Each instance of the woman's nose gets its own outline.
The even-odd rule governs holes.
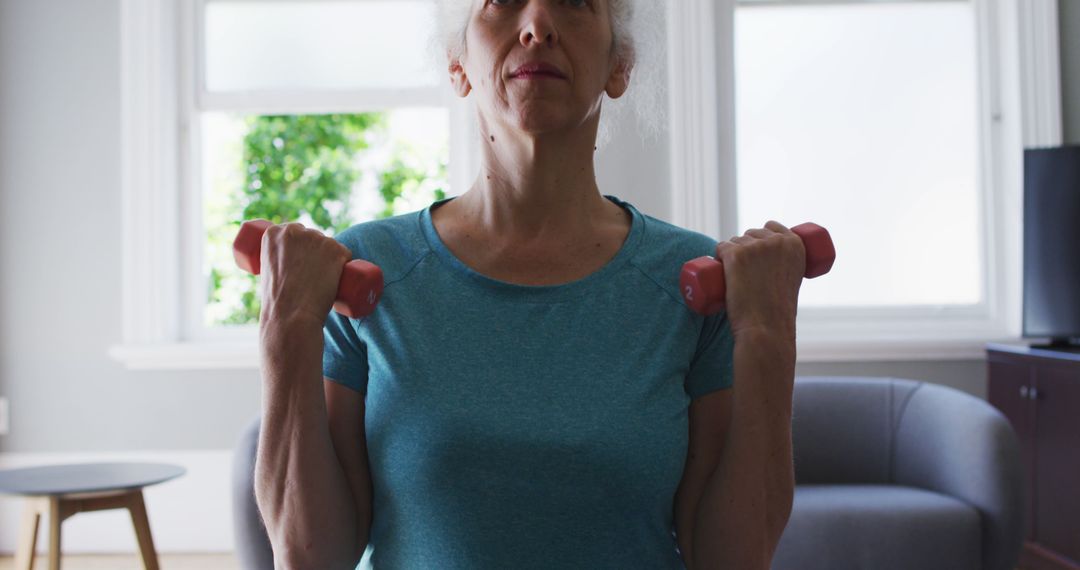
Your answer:
[[[535,42],[539,42],[554,45],[558,42],[558,33],[549,8],[543,0],[527,1],[527,7],[523,12],[523,23],[520,34],[520,40],[523,46],[528,47]]]

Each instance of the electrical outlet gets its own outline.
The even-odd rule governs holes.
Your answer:
[[[9,403],[7,398],[0,398],[0,435],[8,435],[10,427],[9,420]]]

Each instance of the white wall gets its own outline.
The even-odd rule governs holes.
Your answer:
[[[0,393],[10,399],[11,434],[0,438],[0,450],[7,452],[48,451],[103,451],[142,449],[220,449],[230,446],[243,424],[258,412],[259,388],[255,372],[131,373],[105,355],[108,347],[120,341],[119,46],[119,5],[117,0],[1,0],[0,5]]]

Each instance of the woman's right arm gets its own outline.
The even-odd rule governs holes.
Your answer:
[[[331,239],[299,229],[297,224],[287,230],[271,226],[263,240],[262,263],[263,303],[260,316],[260,363],[263,387],[262,421],[255,464],[255,496],[274,551],[276,569],[355,569],[367,544],[370,529],[371,495],[363,433],[355,440],[357,424],[362,427],[363,409],[344,400],[350,397],[363,400],[358,392],[343,399],[337,388],[326,389],[322,378],[323,324],[332,304],[341,267],[350,255],[346,248]],[[348,471],[359,468],[357,453],[363,449],[363,473]],[[325,270],[337,266],[338,272]]]

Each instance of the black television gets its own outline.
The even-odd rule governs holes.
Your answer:
[[[1023,267],[1023,338],[1049,338],[1049,344],[1032,347],[1080,351],[1080,242],[1080,145],[1024,149]]]

